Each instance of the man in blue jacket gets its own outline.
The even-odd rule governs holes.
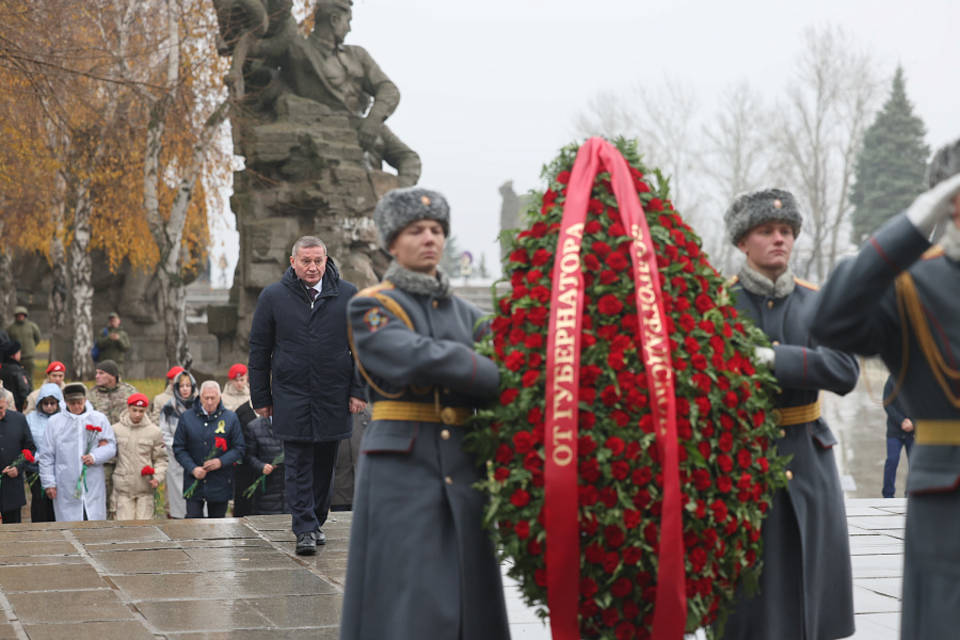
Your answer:
[[[222,407],[220,386],[216,381],[207,380],[200,387],[199,402],[194,402],[192,408],[181,415],[174,437],[173,449],[176,460],[183,467],[184,479],[183,484],[187,518],[204,518],[204,502],[207,509],[207,517],[220,518],[225,516],[229,500],[233,497],[233,465],[242,462],[245,448],[241,425],[235,413]]]
[[[285,499],[292,516],[292,529],[297,538],[296,551],[298,555],[314,555],[317,544],[325,544],[325,536],[321,530],[331,504],[333,477],[339,442],[352,434],[351,414],[363,411],[366,405],[364,389],[355,373],[347,332],[347,302],[358,291],[354,285],[341,278],[321,239],[306,235],[294,243],[290,264],[280,281],[265,288],[259,298],[250,333],[249,378],[252,404],[260,416],[273,416],[273,432],[284,443]]]

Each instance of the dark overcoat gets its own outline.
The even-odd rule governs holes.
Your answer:
[[[376,419],[377,403],[385,400],[467,408],[496,396],[500,377],[494,362],[474,352],[475,326],[482,313],[474,306],[456,297],[444,298],[408,293],[384,282],[381,292],[401,306],[414,324],[412,330],[367,290],[352,300],[348,310],[359,361],[380,389],[370,385],[374,416],[363,437],[357,473],[340,638],[344,640],[424,640],[499,640],[509,637],[500,572],[491,542],[481,523],[485,497],[472,486],[481,478],[475,459],[460,448],[466,428],[428,421]]]
[[[36,449],[28,424],[24,415],[9,408],[0,422],[0,469],[7,467],[19,457],[24,449],[30,450],[35,455]],[[2,476],[0,483],[0,511],[9,511],[17,509],[26,504],[24,485],[24,477],[28,467],[35,471],[36,466],[25,462],[18,466],[18,473],[17,477]]]
[[[788,489],[777,491],[763,529],[763,571],[758,594],[752,598],[741,597],[725,628],[724,640],[824,640],[849,636],[854,632],[852,574],[843,494],[832,448],[838,442],[823,417],[815,421],[783,427],[776,443],[779,454],[790,456]],[[796,278],[793,292],[776,299],[747,291],[739,282],[733,285],[737,309],[762,329],[774,345],[775,356],[774,373],[782,390],[775,403],[778,408],[798,407],[816,402],[822,389],[843,395],[854,389],[860,372],[855,357],[816,344],[809,335],[809,322],[816,296],[815,286]]]
[[[319,442],[340,440],[351,437],[352,425],[349,410],[349,397],[365,398],[365,390],[356,377],[347,334],[346,314],[347,302],[357,291],[354,285],[341,279],[334,261],[328,258],[322,281],[322,291],[315,302],[311,303],[305,287],[290,266],[279,282],[270,285],[261,292],[254,315],[249,340],[249,376],[253,408],[273,406],[273,431],[282,441]]]
[[[265,417],[260,417],[247,424],[244,428],[244,434],[246,447],[245,456],[245,466],[253,472],[251,482],[258,480],[262,475],[264,466],[273,462],[283,451],[283,444],[273,432],[270,419]],[[257,489],[252,497],[253,509],[251,513],[259,515],[287,513],[284,497],[284,481],[285,465],[281,463],[276,464],[273,472],[267,476],[262,489]]]
[[[243,461],[245,445],[241,426],[235,413],[224,408],[222,402],[211,416],[204,413],[201,402],[197,399],[191,408],[181,415],[174,437],[173,449],[176,460],[183,468],[183,489],[185,493],[196,479],[192,474],[194,467],[203,465],[214,446],[218,436],[227,441],[227,451],[218,450],[215,456],[221,458],[222,468],[207,473],[199,483],[192,497],[214,502],[227,502],[233,497],[234,472],[233,465]]]
[[[906,526],[901,637],[906,640],[955,637],[960,624],[960,494],[960,446],[923,443],[923,420],[960,420],[960,410],[949,399],[920,348],[914,325],[905,325],[898,310],[895,280],[906,269],[913,278],[926,323],[936,348],[950,367],[956,369],[960,360],[960,263],[943,255],[923,256],[931,244],[903,214],[886,223],[864,246],[856,257],[840,263],[823,289],[813,326],[814,334],[825,343],[865,355],[879,355],[895,377],[904,376],[900,393],[907,413],[917,427],[915,444],[911,453],[907,485],[908,502]],[[960,380],[945,378],[953,396],[960,397]]]

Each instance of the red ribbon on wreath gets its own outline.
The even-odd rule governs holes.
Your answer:
[[[578,640],[579,582],[580,547],[579,542],[577,471],[578,407],[582,317],[584,296],[580,254],[589,198],[596,174],[607,171],[623,222],[634,240],[631,249],[642,355],[649,389],[651,410],[662,458],[663,490],[657,585],[652,640],[676,640],[682,638],[686,621],[685,573],[673,370],[655,252],[646,219],[629,172],[627,162],[614,146],[601,138],[591,138],[579,149],[568,184],[553,271],[546,368],[545,475],[545,506],[547,597],[554,640]]]

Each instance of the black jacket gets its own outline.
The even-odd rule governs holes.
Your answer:
[[[253,408],[273,406],[273,432],[282,440],[313,442],[342,440],[351,437],[352,425],[348,408],[350,397],[365,398],[365,391],[356,375],[348,340],[346,311],[347,303],[357,290],[353,284],[341,279],[335,264],[328,258],[322,282],[322,291],[312,306],[304,285],[296,276],[292,267],[288,268],[281,280],[265,288],[260,295],[253,319],[250,335],[249,376]]]
[[[908,417],[902,402],[902,390],[891,402],[887,403],[884,407],[887,417],[887,429],[886,434],[888,438],[898,438],[902,440],[908,440],[914,438],[914,432],[907,432],[902,429],[902,422]],[[889,376],[886,382],[883,391],[883,401],[886,403],[896,387],[896,381],[894,376]]]
[[[248,423],[244,431],[246,446],[245,461],[248,468],[255,472],[255,479],[261,476],[264,465],[271,463],[283,452],[283,442],[274,435],[269,418],[261,417]],[[267,478],[263,490],[258,489],[252,497],[254,504],[253,514],[279,514],[286,513],[284,495],[284,474],[285,466],[281,462]]]
[[[11,359],[5,359],[0,367],[0,379],[3,383],[3,386],[13,394],[16,406],[16,410],[22,412],[28,395],[32,390],[32,383],[27,375],[25,370],[18,361]]]
[[[226,451],[218,450],[216,455],[221,458],[222,466],[219,470],[209,472],[199,484],[192,496],[214,502],[226,502],[233,497],[234,465],[242,461],[245,449],[245,444],[240,423],[235,413],[224,408],[222,404],[209,417],[204,413],[201,402],[197,399],[190,410],[181,415],[174,437],[173,449],[177,462],[184,468],[184,479],[183,488],[185,493],[195,480],[191,473],[196,466],[202,466],[215,444],[215,438],[220,437],[225,439],[228,447]]]
[[[0,419],[0,469],[7,467],[21,455],[22,450],[27,449],[35,455],[36,449],[26,419],[22,414],[11,410],[7,410],[3,419]],[[14,478],[5,475],[0,478],[0,511],[11,511],[23,506],[26,502],[24,488],[24,482],[25,472],[28,467],[35,469],[33,465],[25,462],[18,465],[18,475]]]

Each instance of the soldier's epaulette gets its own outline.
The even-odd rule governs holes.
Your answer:
[[[795,284],[811,290],[816,291],[820,288],[817,284],[795,277],[794,278]]]
[[[360,297],[373,297],[373,295],[382,291],[394,289],[396,287],[389,281],[384,281],[378,284],[368,287],[359,291],[355,296]]]
[[[738,275],[734,275],[728,279],[724,282],[724,287],[729,289],[739,281],[739,279]]]
[[[934,245],[929,249],[921,256],[921,260],[929,260],[933,259],[938,258],[944,255],[944,248],[940,245]]]

